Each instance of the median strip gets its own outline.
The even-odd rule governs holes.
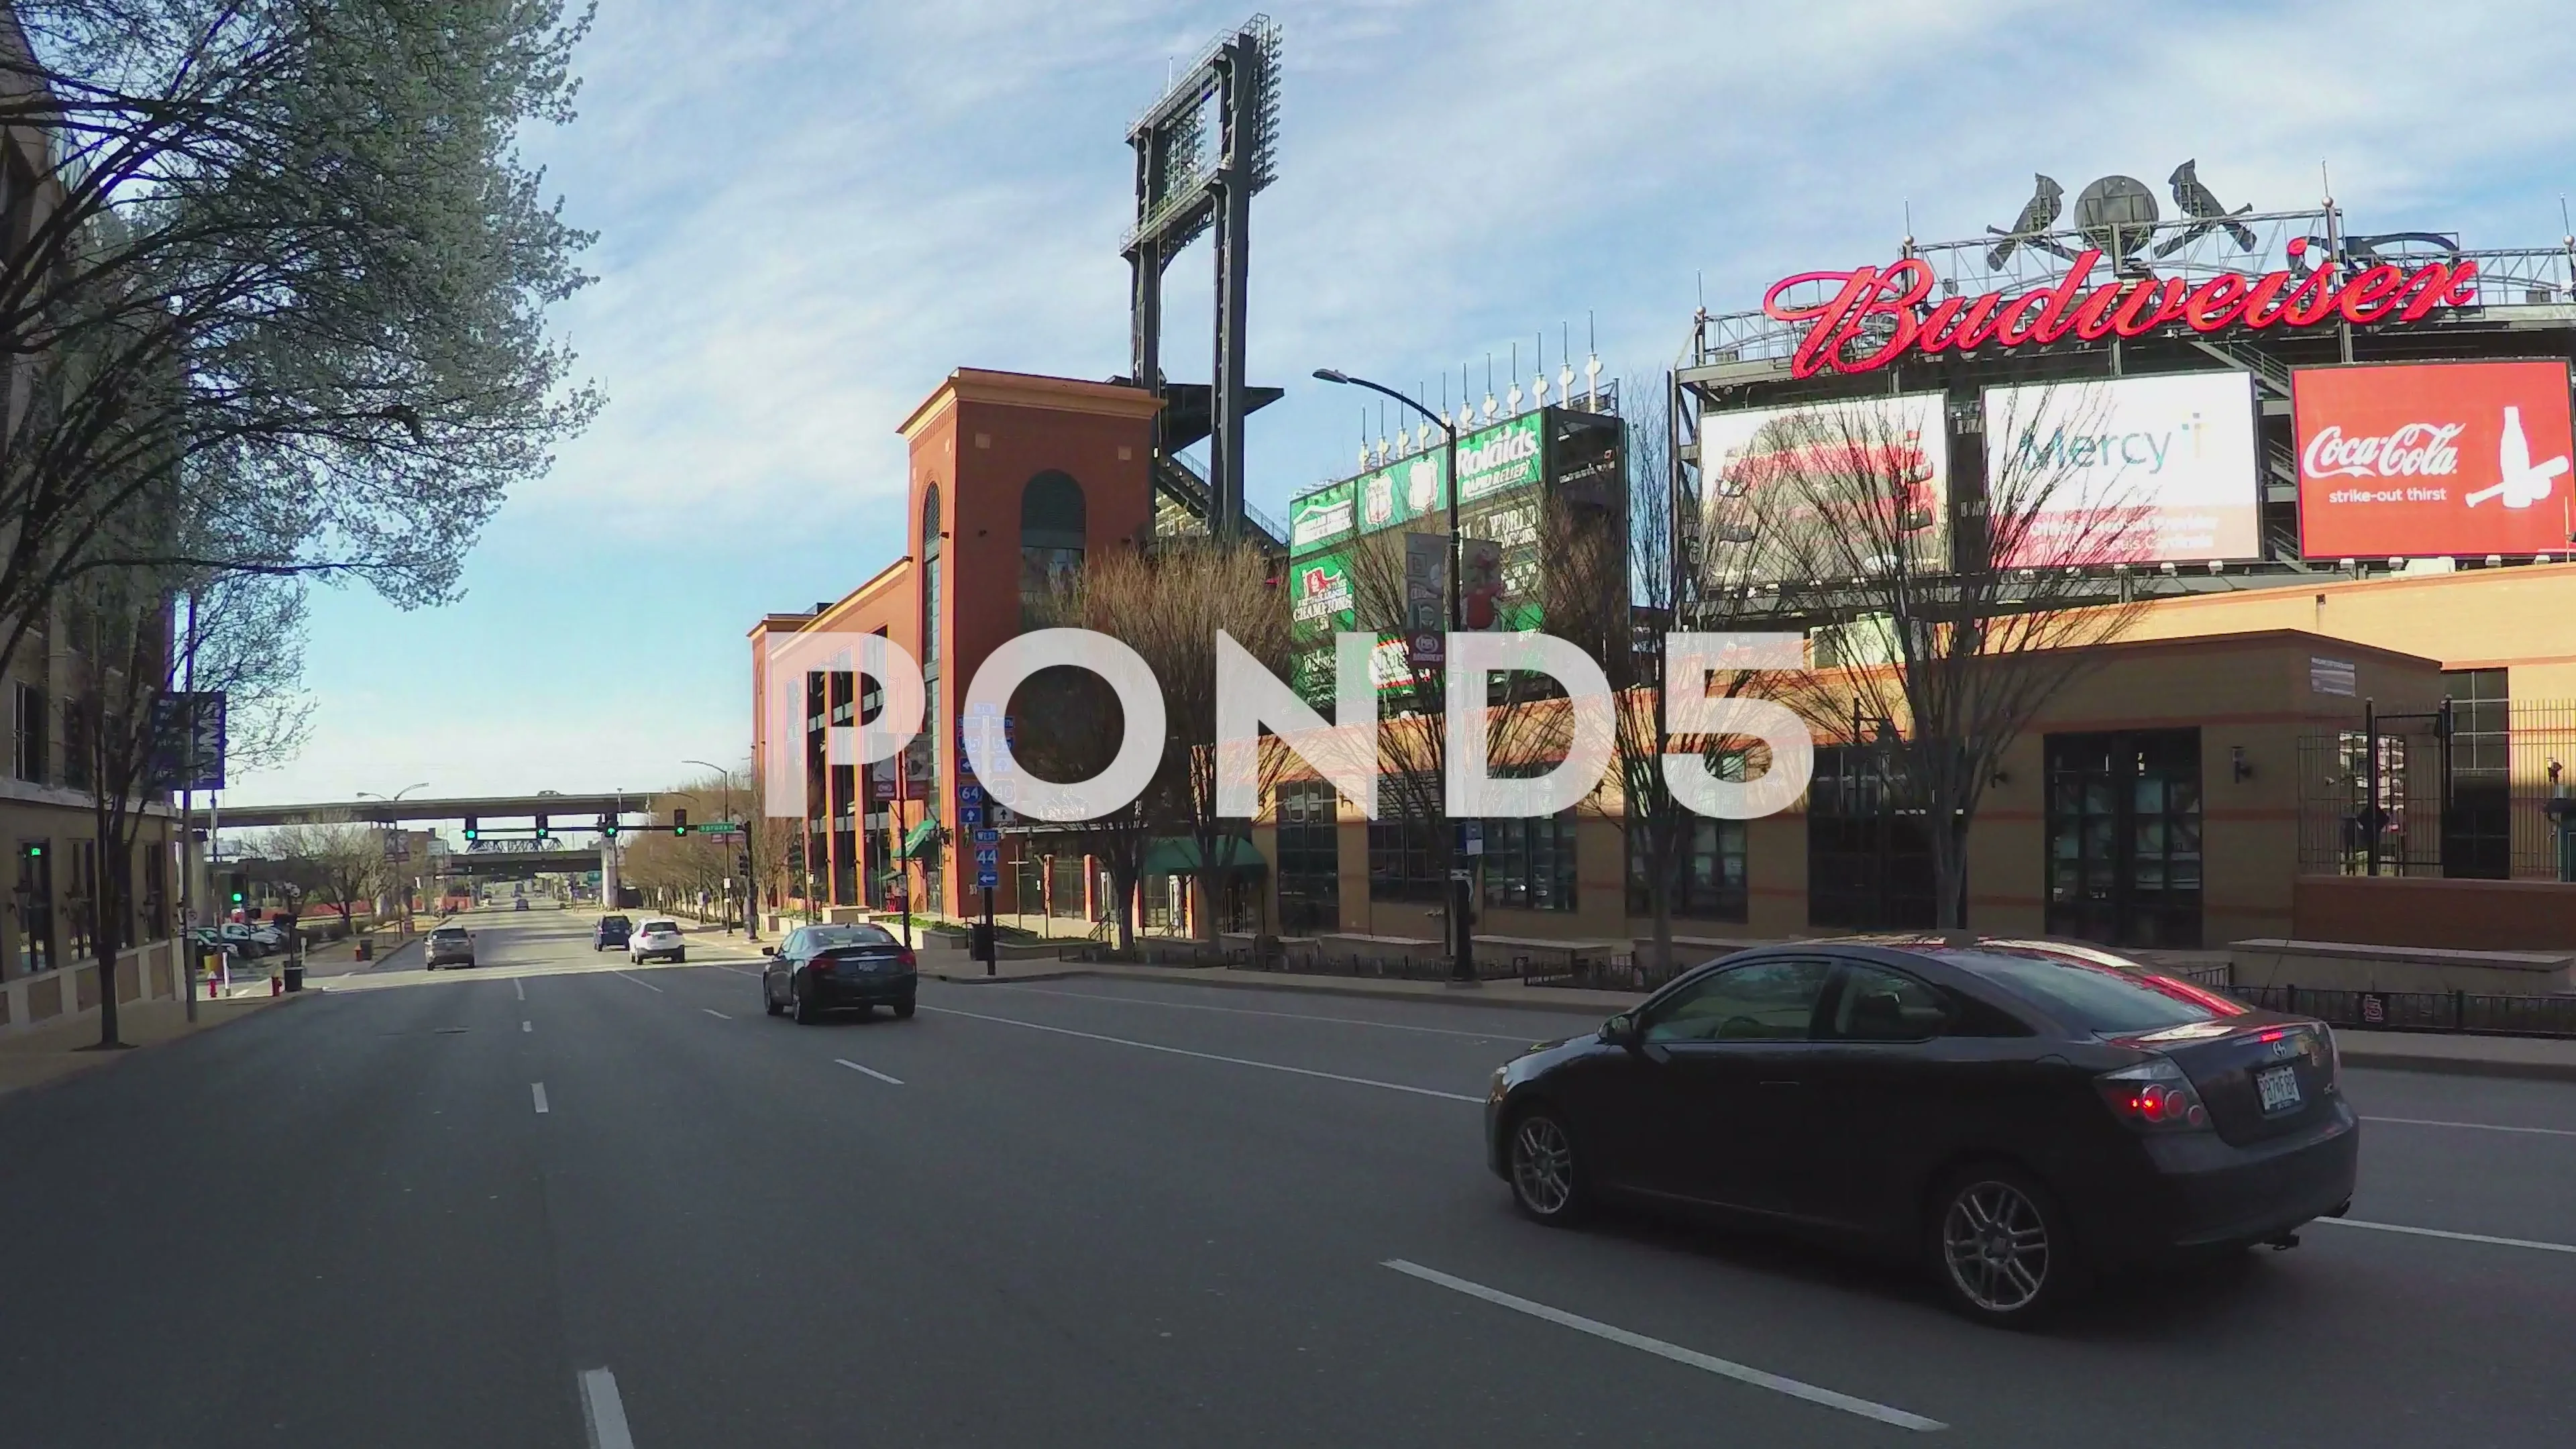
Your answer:
[[[961,1017],[1195,1059],[1236,1065],[1434,1098],[1474,1104],[1482,1104],[1483,1097],[1351,1076],[1287,1065],[1202,1052],[1015,1019],[924,1005],[919,1010]]]
[[[1921,1432],[1947,1428],[1942,1422],[1871,1401],[1764,1371],[1620,1328],[1399,1259],[1383,1261],[1383,1266],[1446,1289],[1732,1380],[1897,1427]]]

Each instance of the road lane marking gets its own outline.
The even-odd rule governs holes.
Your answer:
[[[1469,1038],[1484,1041],[1517,1041],[1526,1039],[1505,1033],[1476,1032],[1310,1014],[1221,1006],[1212,1004],[1175,1002],[1110,994],[1056,990],[1005,982],[1013,994],[1036,994],[1082,1000],[1103,1001],[1263,1017],[1268,1017]]]
[[[2415,1119],[2395,1117],[2365,1116],[2360,1120],[2368,1122],[2479,1130],[2509,1133],[2568,1137],[2576,1137],[2576,1130],[2428,1119]]]
[[[544,1115],[550,1112],[546,1089],[542,1082],[531,1083],[534,1110],[537,1114]]]
[[[733,1019],[729,1014],[710,1008],[700,1008],[707,1014],[725,1020],[729,1020]]]
[[[2319,1225],[2350,1227],[2407,1235],[2576,1255],[2576,1244],[2561,1243],[2452,1231],[2345,1218],[2319,1218],[2312,1221]]]
[[[521,1001],[526,1000],[523,981],[514,978],[513,983],[517,999]]]
[[[621,979],[654,991],[658,994],[664,994],[663,989],[639,978],[628,975],[622,971],[615,971],[610,974],[616,975]]]
[[[1919,1431],[1941,1430],[1948,1427],[1940,1421],[1705,1354],[1503,1292],[1403,1260],[1385,1260],[1382,1265],[1422,1281],[1748,1385],[1761,1388],[1898,1427]]]
[[[838,1064],[890,1084],[900,1086],[904,1084],[901,1080],[885,1073],[845,1059],[834,1059]]]
[[[925,1005],[919,1010],[962,1017],[1196,1059],[1231,1064],[1466,1103],[1483,1104],[1484,1097],[1351,1076],[1300,1067],[1213,1054],[1015,1019]]]
[[[715,963],[709,963],[717,969],[748,977],[761,975],[761,973],[743,968]]]
[[[633,1449],[633,1442],[613,1373],[605,1367],[583,1371],[580,1376],[586,1430],[591,1449]]]
[[[532,1022],[527,1020],[523,1020],[521,1026],[522,1033],[532,1033]]]

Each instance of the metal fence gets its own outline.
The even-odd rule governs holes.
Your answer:
[[[2314,1017],[2338,1027],[2373,1030],[2543,1037],[2576,1037],[2576,996],[2523,996],[2452,992],[2389,992],[2286,987],[2228,987],[2228,993],[2257,1007]]]
[[[2305,874],[2567,880],[2570,864],[2559,821],[2576,789],[2576,701],[2457,701],[2447,716],[2408,716],[2380,722],[2377,728],[2311,732],[2299,741],[2299,869]]]

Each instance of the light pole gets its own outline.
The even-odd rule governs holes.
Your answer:
[[[716,771],[723,782],[725,803],[724,816],[728,825],[736,825],[732,808],[730,769],[700,759],[686,758],[681,763],[701,766]],[[747,925],[750,915],[748,900],[748,881],[746,872],[744,916]],[[728,881],[733,877],[729,870],[724,876]],[[730,932],[733,924],[727,920],[726,929]],[[742,837],[747,848],[748,834]]]
[[[1449,632],[1463,630],[1461,600],[1462,539],[1459,518],[1459,482],[1457,466],[1457,426],[1400,391],[1335,369],[1318,368],[1313,377],[1334,384],[1359,386],[1393,399],[1443,429],[1444,441],[1446,512],[1450,542],[1446,596]],[[1460,822],[1446,821],[1451,837],[1449,916],[1453,947],[1452,981],[1470,985],[1478,980],[1473,957],[1472,906],[1472,868]],[[1448,664],[1445,638],[1439,658],[1445,701]]]
[[[407,868],[402,875],[401,930],[407,936],[412,928],[412,906],[411,899],[416,879]],[[375,798],[390,804],[398,802],[411,791],[427,787],[428,782],[414,782],[388,796],[364,791],[358,792],[358,798]],[[389,812],[383,821],[387,845],[394,844],[399,827],[398,823]],[[404,842],[402,851],[398,858],[408,862],[408,844]],[[392,850],[388,850],[388,857],[396,855]]]

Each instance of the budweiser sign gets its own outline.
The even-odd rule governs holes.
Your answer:
[[[1888,267],[1798,274],[1775,283],[1765,297],[1763,312],[1776,321],[1809,324],[1792,360],[1792,376],[1871,371],[1919,354],[1930,357],[1984,347],[2137,337],[2176,324],[2207,334],[2231,327],[2299,329],[2341,322],[2363,325],[2421,319],[2438,308],[2472,303],[2478,270],[2473,259],[2431,262],[2409,270],[2383,263],[2345,275],[2330,267],[2246,276],[2229,272],[2200,281],[2152,276],[2092,282],[2104,254],[2090,249],[2075,255],[2066,275],[2053,285],[2012,296],[1999,292],[1930,301],[1938,282],[1928,261],[1908,257]],[[1792,302],[1787,294],[1820,282],[1832,288],[1825,301]],[[2292,239],[2286,249],[2294,262],[2307,252],[2305,239]]]

